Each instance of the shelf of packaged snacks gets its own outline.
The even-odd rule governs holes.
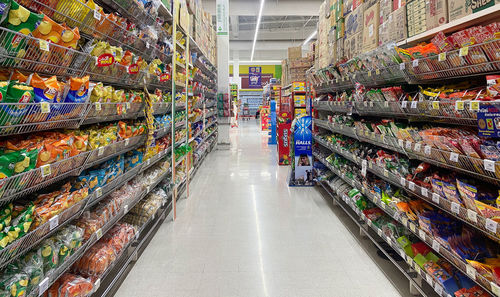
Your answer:
[[[161,115],[170,114],[171,112],[171,103],[169,102],[157,102],[153,103],[153,115]]]
[[[183,88],[181,89],[186,88],[186,84],[185,83],[180,81],[176,81],[176,83],[175,81],[176,87]],[[182,92],[184,91],[180,91],[178,92]]]
[[[486,159],[475,158],[470,156],[436,148],[420,143],[413,143],[412,141],[400,139],[394,137],[367,131],[360,131],[353,127],[347,127],[341,124],[330,123],[327,121],[314,119],[314,124],[325,129],[357,139],[362,142],[370,143],[387,149],[405,154],[409,158],[423,161],[435,165],[439,167],[456,171],[491,183],[496,185],[500,185],[500,162]]]
[[[194,66],[202,71],[207,76],[215,79],[217,75],[216,72],[213,72],[206,67],[203,62],[202,63],[200,59],[197,59],[194,64]],[[206,58],[205,60],[207,60]]]
[[[447,33],[453,32],[464,29],[471,26],[478,25],[498,20],[500,17],[500,4],[496,4],[482,10],[452,21],[409,38],[398,43],[398,46],[411,45],[417,44],[419,42],[427,41],[435,35],[440,32]]]
[[[500,67],[496,59],[496,53],[500,45],[500,40],[491,40],[485,42],[443,52],[438,55],[430,55],[424,58],[402,61],[397,52],[394,44],[381,47],[374,51],[368,53],[360,59],[352,59],[342,64],[321,69],[314,73],[309,74],[309,78],[315,86],[317,93],[324,93],[352,89],[358,83],[368,87],[391,85],[403,83],[415,84],[428,83],[435,83],[447,80],[477,76],[498,72]],[[372,65],[372,56],[384,57],[378,60],[378,65]]]
[[[175,167],[176,167],[182,164],[182,163],[185,159],[187,155],[183,155],[182,157],[178,159],[175,163]]]
[[[193,136],[189,139],[188,143],[191,143],[193,141],[203,133],[203,130],[198,131],[194,136]]]
[[[185,126],[186,124],[187,123],[183,120],[184,121],[178,122],[175,124],[175,128],[176,130]]]
[[[319,136],[314,136],[315,142],[340,155],[359,166],[363,166],[363,161],[367,170],[381,178],[413,195],[434,205],[443,210],[457,219],[482,232],[500,243],[500,229],[497,222],[483,216],[475,210],[468,209],[455,202],[451,201],[441,194],[435,192],[431,189],[419,186],[400,174],[399,171],[385,169],[370,160],[363,160],[359,157],[344,149],[340,146],[326,141]]]
[[[177,66],[183,69],[187,68],[186,67],[186,65],[185,64],[180,62],[176,60],[175,63]]]
[[[135,119],[141,116],[144,107],[144,103],[133,102],[115,103],[109,103],[93,102],[88,104],[90,105],[89,110],[84,119],[82,124],[90,124],[102,122],[115,121],[129,119]]]
[[[412,233],[429,246],[459,270],[484,289],[490,294],[500,296],[491,292],[493,291],[500,293],[500,291],[497,290],[498,286],[481,275],[478,271],[445,247],[437,240],[408,219],[405,214],[394,209],[392,205],[388,205],[382,201],[380,195],[365,186],[360,182],[346,176],[346,172],[341,172],[326,161],[325,157],[316,152],[313,152],[313,156],[339,177],[352,186],[360,190],[362,194],[378,207],[395,220],[400,223]]]
[[[193,79],[194,82],[198,82],[210,88],[212,88],[216,86],[215,82],[209,80],[204,78],[203,76],[196,74]]]
[[[385,234],[382,229],[377,227],[369,218],[364,215],[350,197],[344,193],[335,192],[326,182],[321,181],[319,184],[328,194],[356,224],[362,231],[377,247],[405,276],[420,293],[424,296],[428,295],[423,289],[421,284],[417,283],[414,276],[409,274],[413,272],[420,276],[435,292],[438,296],[445,297],[450,297],[442,286],[433,279],[432,275],[425,272],[414,259],[407,255],[396,240]],[[382,245],[381,246],[378,239],[381,239],[385,242],[406,261],[407,265],[402,266],[399,260],[398,262]],[[378,235],[378,238],[374,237],[369,231],[370,229],[374,231],[374,233]],[[350,211],[343,205],[347,205],[352,211]]]
[[[203,139],[200,143],[199,145],[200,145],[206,141],[206,140],[210,138],[210,136],[211,136],[218,131],[216,130],[218,129],[215,129],[211,132],[205,137]]]
[[[208,118],[214,116],[216,112],[215,111],[211,111],[205,115],[205,118]]]
[[[205,129],[205,130],[214,125],[215,124],[217,124],[217,120],[214,120],[210,123],[206,124]]]
[[[120,140],[117,141],[108,145],[95,148],[92,148],[92,144],[89,144],[90,151],[89,156],[84,165],[82,169],[86,169],[94,166],[100,163],[102,163],[112,158],[122,154],[126,152],[136,148],[142,144],[143,144],[146,137],[145,135],[139,135]]]
[[[143,172],[154,165],[161,159],[165,156],[170,154],[172,149],[172,147],[168,147],[167,149],[163,150],[156,154],[152,157],[144,161],[140,170],[140,172]]]
[[[157,139],[164,137],[171,131],[171,124],[169,124],[169,125],[161,127],[155,130],[153,134],[154,134],[154,138]]]

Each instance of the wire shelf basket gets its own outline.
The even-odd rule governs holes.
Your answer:
[[[141,143],[143,143],[145,136],[143,135],[136,136],[121,140],[106,146],[101,147],[97,148],[93,148],[90,152],[89,157],[84,167],[85,168],[89,168],[97,164],[101,163],[114,157],[122,154],[136,147]]]
[[[145,103],[131,102],[133,103],[90,103],[89,111],[82,124],[89,124],[101,122],[122,120],[127,119],[133,119],[137,118],[142,111]]]
[[[157,102],[153,103],[153,114],[156,115],[162,115],[171,113],[171,103],[167,102]]]

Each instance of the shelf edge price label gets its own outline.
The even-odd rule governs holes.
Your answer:
[[[374,105],[373,101],[370,101],[369,104],[370,107],[374,107]]]
[[[126,102],[126,109],[130,109],[131,107],[131,106],[130,102]]]
[[[431,147],[430,145],[426,145],[424,148],[424,152],[426,155],[430,155],[431,153]]]
[[[124,205],[124,213],[127,213],[128,211],[128,206],[129,208],[128,204],[126,205]]]
[[[419,59],[416,59],[412,61],[412,65],[414,68],[419,66]]]
[[[427,188],[423,187],[421,187],[421,193],[424,197],[428,197],[428,192]]]
[[[455,202],[451,202],[451,207],[450,207],[452,212],[458,215],[460,212],[460,206],[459,204]]]
[[[417,107],[417,105],[418,101],[411,101],[411,107],[412,109],[416,109]]]
[[[488,231],[495,233],[497,232],[498,223],[497,222],[492,220],[488,218],[486,220],[485,226]]]
[[[412,146],[412,141],[411,143],[408,139],[406,142],[406,146],[405,147],[407,150],[411,150]]]
[[[425,239],[426,237],[426,235],[424,231],[420,229],[419,230],[419,235],[420,237]]]
[[[416,152],[420,152],[421,148],[421,143],[416,143],[414,147],[414,151]]]
[[[461,48],[460,47],[459,54],[460,57],[467,56],[469,52],[469,48],[470,47],[466,46]]]
[[[406,186],[406,179],[403,177],[401,177],[400,180],[401,185],[404,187]]]
[[[438,57],[438,61],[441,62],[445,61],[446,59],[446,52],[443,52],[439,54]]]
[[[377,68],[375,71],[376,75],[380,75],[380,69]]]
[[[400,147],[404,147],[404,141],[402,139],[398,139],[398,144]]]
[[[436,282],[435,285],[434,289],[439,296],[441,296],[443,292],[443,288],[440,286],[438,282]]]
[[[475,268],[470,265],[467,264],[466,266],[466,270],[467,274],[472,280],[476,280],[476,272]]]
[[[42,296],[44,292],[48,290],[49,286],[49,277],[45,277],[39,284],[38,286],[39,288],[38,296]]]
[[[416,233],[416,228],[415,224],[411,223],[409,223],[409,227],[412,232]]]
[[[60,216],[56,215],[55,216],[49,219],[50,230],[56,229],[59,224],[59,217]]]
[[[104,152],[104,147],[99,147],[98,150],[98,156],[102,156]]]
[[[473,111],[479,111],[479,101],[470,101],[470,110]]]
[[[102,109],[101,103],[99,102],[95,102],[95,110],[97,111],[101,111]]]
[[[408,224],[408,220],[404,217],[401,218],[401,222],[406,228]]]
[[[439,110],[440,107],[439,102],[440,101],[433,101],[432,104],[433,109],[438,110]]]
[[[94,191],[96,191],[96,195],[97,197],[101,197],[102,195],[102,189],[103,188],[99,187]]]
[[[475,223],[477,223],[477,213],[474,211],[470,209],[467,209],[467,216],[469,220]]]
[[[408,184],[408,186],[411,191],[415,191],[415,183],[411,181],[409,181]]]
[[[366,176],[367,164],[367,160],[363,160],[361,166],[362,164],[362,167],[361,172],[362,176]]]
[[[102,236],[103,235],[102,230],[100,227],[96,232],[97,238],[98,239],[100,239]]]
[[[45,164],[47,165],[43,165],[39,168],[41,168],[41,173],[42,177],[45,177],[51,175],[51,165],[49,164]]]
[[[486,159],[484,159],[484,167],[486,171],[489,171],[494,173],[495,171],[495,161]]]
[[[455,110],[460,111],[464,110],[464,101],[456,101],[455,104]]]
[[[48,114],[46,113],[50,113],[50,103],[48,102],[41,102],[40,105],[41,109],[41,113]]]
[[[430,283],[428,284],[433,285],[433,281],[432,277],[428,274],[426,274],[426,279],[427,283]]]
[[[453,152],[451,152],[450,155],[450,161],[457,162],[458,162],[458,159],[459,155],[457,153]]]
[[[439,252],[440,248],[440,245],[438,241],[437,240],[433,240],[432,243],[432,248],[437,252]]]
[[[367,74],[368,77],[371,77],[371,73],[372,75],[371,71],[368,71]]]
[[[421,269],[419,265],[417,264],[416,263],[415,268],[416,272],[420,275],[421,273]]]
[[[99,11],[98,10],[94,10],[94,13],[93,14],[95,19],[99,21],[101,20],[101,15]]]
[[[93,287],[93,291],[95,292],[99,289],[101,281],[101,280],[99,277],[94,283]]]
[[[496,283],[492,282],[490,282],[491,287],[491,291],[497,296],[500,296],[500,288]]]
[[[50,51],[49,46],[49,42],[48,42],[45,40],[39,39],[39,48],[44,51],[48,52]]]
[[[385,177],[388,177],[389,175],[389,173],[387,169],[384,169],[383,173]]]
[[[403,108],[407,108],[407,102],[409,101],[402,101],[401,106]]]
[[[440,198],[439,194],[435,193],[433,193],[432,196],[432,201],[436,203],[437,204],[441,203],[440,202]]]
[[[405,63],[400,63],[399,65],[399,69],[402,70],[406,69],[405,68]]]
[[[126,139],[125,140],[125,146],[128,146],[130,141],[130,139],[128,138]]]
[[[382,229],[378,228],[377,232],[380,237],[382,237]]]

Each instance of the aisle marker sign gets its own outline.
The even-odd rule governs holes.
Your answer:
[[[217,0],[216,3],[216,28],[217,34],[218,36],[223,35],[228,35],[229,23],[228,25],[229,19],[228,13],[229,7],[229,0]]]

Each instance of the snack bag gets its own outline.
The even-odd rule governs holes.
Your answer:
[[[88,100],[89,96],[88,92],[89,90],[89,75],[81,78],[75,78],[71,77],[69,81],[66,85],[64,95],[64,103],[74,103],[76,104],[71,104],[64,109],[64,114],[75,114],[80,112],[84,107],[75,103],[84,103]]]
[[[53,52],[56,60],[60,61],[60,65],[63,66],[61,69],[70,65],[73,59],[74,54],[72,50],[65,49],[67,48],[72,49],[76,49],[76,48],[80,39],[80,35],[78,27],[72,29],[63,23],[62,25],[63,29],[61,34],[61,38],[58,44],[65,48],[56,47]]]
[[[40,23],[32,33],[33,37],[46,41],[49,43],[58,44],[60,41],[63,28],[62,26],[51,19],[47,16],[44,16],[42,21]],[[44,63],[48,63],[50,60],[52,64],[56,61],[50,59],[53,55],[55,47],[49,47],[49,51],[41,50],[39,48],[38,41],[29,42],[31,46],[28,48],[27,57],[30,57],[30,60],[35,60]],[[43,65],[39,65],[34,69],[37,71],[44,71],[47,66]]]
[[[5,98],[1,98],[0,102],[5,103],[31,103],[34,99],[34,92],[32,87],[21,83],[17,83],[11,81],[8,86]],[[23,121],[24,116],[28,111],[30,106],[21,104],[17,105],[9,105],[0,106],[0,125],[14,125],[19,123]]]
[[[59,95],[59,84],[56,75],[45,79],[40,77],[37,73],[31,75],[30,80],[30,84],[33,88],[34,94],[34,102],[37,103],[53,103]],[[27,117],[27,122],[42,122],[48,120],[52,116],[56,116],[49,113],[41,113],[41,106],[37,105],[33,105],[32,111]]]
[[[16,2],[12,0],[8,16],[1,25],[8,29],[19,33],[7,33],[3,40],[1,41],[0,46],[2,48],[6,51],[6,54],[12,57],[24,58],[26,53],[25,48],[27,43],[25,38],[21,35],[28,35],[33,32],[40,23],[43,17],[43,14],[36,14],[31,12]],[[9,59],[5,62],[15,64],[17,61],[13,59]]]

